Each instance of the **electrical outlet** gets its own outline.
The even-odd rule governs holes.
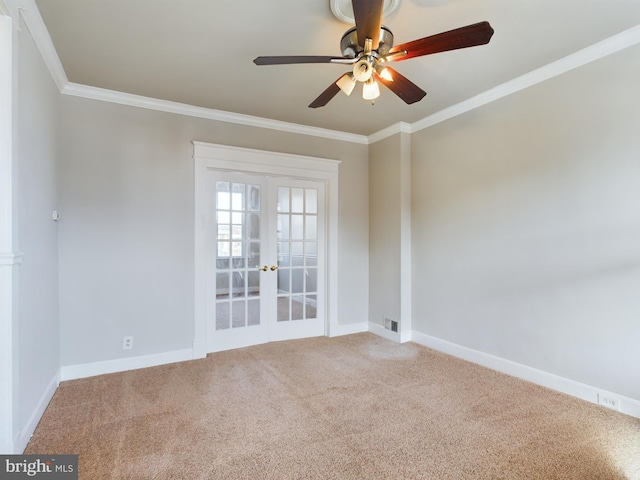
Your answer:
[[[598,404],[614,410],[619,411],[619,400],[611,395],[598,393]]]
[[[133,337],[131,336],[125,336],[123,339],[123,350],[128,350],[133,348]]]

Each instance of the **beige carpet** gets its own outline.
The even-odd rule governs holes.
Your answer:
[[[401,346],[367,333],[330,339],[320,338],[276,343],[210,355],[206,359],[61,383],[25,453],[79,453],[80,479],[486,479],[640,479],[640,420],[488,370],[410,343]]]

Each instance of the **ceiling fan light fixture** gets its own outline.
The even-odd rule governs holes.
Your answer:
[[[347,73],[341,77],[336,83],[340,90],[348,96],[351,94],[357,82],[353,74],[351,73]]]
[[[340,76],[329,85],[308,107],[315,108],[324,106],[341,91],[348,95],[352,92],[356,82],[363,83],[362,98],[372,101],[380,96],[379,82],[383,84],[394,94],[408,105],[418,102],[426,96],[426,92],[393,68],[385,66],[390,62],[399,61],[454,50],[488,44],[495,31],[488,22],[484,21],[439,33],[394,46],[393,33],[381,23],[386,10],[385,5],[397,5],[401,0],[330,0],[332,8],[338,5],[351,8],[355,25],[345,32],[340,41],[342,57],[313,55],[261,56],[254,59],[255,65],[320,64],[332,63],[352,66],[352,72]]]
[[[354,77],[357,81],[364,82],[368,81],[372,77],[373,71],[373,66],[369,58],[365,57],[353,65],[353,73]]]
[[[380,92],[379,87],[376,81],[372,78],[368,79],[363,85],[363,99],[368,100],[374,100],[380,96]]]

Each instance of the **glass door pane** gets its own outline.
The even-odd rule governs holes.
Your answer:
[[[318,268],[318,189],[313,187],[299,187],[277,186],[277,253],[278,263],[277,322],[289,322],[317,318]]]
[[[320,182],[239,174],[230,172],[211,171],[208,182],[209,205],[207,219],[207,268],[208,272],[207,339],[209,351],[219,351],[273,341],[322,335],[324,331],[324,184]]]
[[[260,275],[261,233],[261,185],[228,181],[217,181],[215,185],[216,252],[215,269],[216,308],[215,329],[220,330],[236,329],[260,325],[261,279]]]

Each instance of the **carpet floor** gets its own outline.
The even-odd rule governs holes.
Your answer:
[[[79,479],[256,479],[599,479],[640,479],[640,420],[478,366],[411,343],[397,344],[368,333],[328,339],[324,337],[267,344],[210,355],[205,359],[70,381],[61,383],[27,447],[26,454],[79,454]]]

